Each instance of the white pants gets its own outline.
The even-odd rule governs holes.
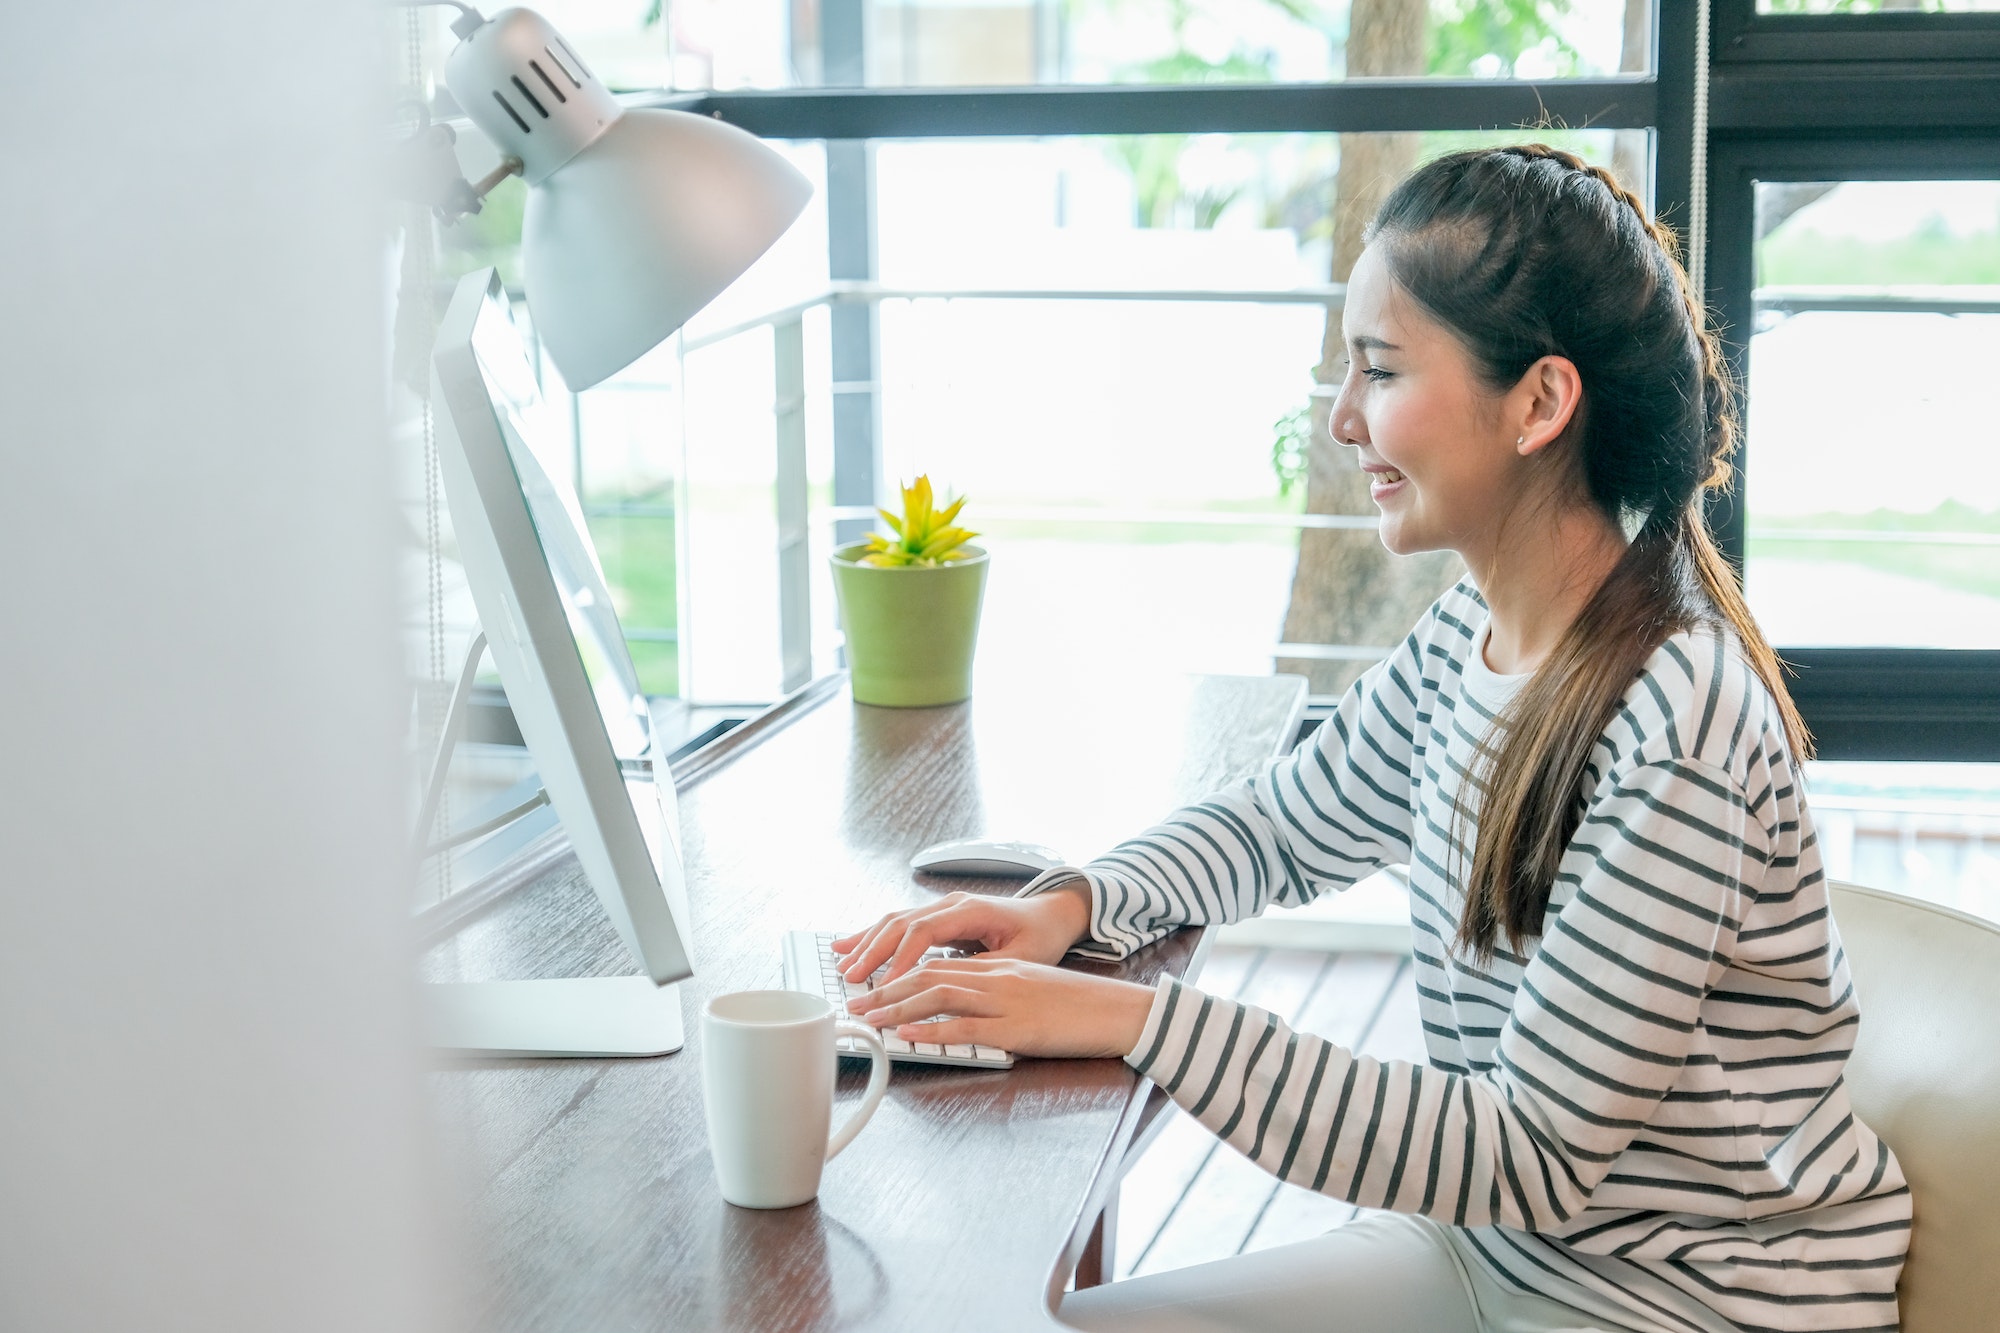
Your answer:
[[[1064,1324],[1101,1333],[1465,1333],[1599,1333],[1612,1325],[1556,1301],[1505,1289],[1460,1255],[1440,1225],[1423,1216],[1372,1212],[1315,1239],[1187,1268],[1135,1278],[1069,1294],[1059,1313]]]

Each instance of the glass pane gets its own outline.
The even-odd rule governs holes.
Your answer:
[[[2000,647],[2000,376],[2000,182],[1990,181],[1759,183],[1758,314],[1750,350],[1746,493],[1749,542],[1746,585],[1750,603],[1775,644],[1794,646]]]
[[[1149,669],[1267,672],[1306,648],[1316,687],[1332,693],[1405,632],[1456,571],[1412,561],[1381,581],[1410,595],[1368,608],[1380,624],[1313,629],[1292,607],[1302,522],[1316,523],[1311,540],[1349,542],[1363,559],[1389,561],[1372,532],[1373,505],[1304,520],[1303,435],[1328,315],[1333,210],[1343,151],[1390,181],[1425,156],[1478,141],[1481,136],[1283,136],[883,142],[871,154],[880,285],[869,370],[848,369],[834,392],[834,316],[860,299],[805,310],[802,328],[814,671],[832,669],[840,641],[826,566],[838,520],[872,527],[872,514],[831,507],[834,416],[865,409],[879,422],[878,500],[922,471],[940,490],[971,497],[963,517],[994,555],[981,643],[981,671],[1007,671],[1060,640],[1113,643]],[[763,306],[729,292],[730,311],[701,315],[687,337],[680,550],[686,698],[771,698],[779,676],[774,404],[778,315],[798,299],[775,285]],[[1645,160],[1645,137],[1573,131],[1545,134],[1596,162]],[[1157,298],[1174,293],[1237,293],[1231,300]],[[813,224],[824,255],[824,214]]]
[[[1294,590],[1307,494],[1297,453],[1329,317],[1338,323],[1338,304],[1128,299],[1010,299],[979,296],[887,301],[880,314],[883,485],[927,473],[936,485],[971,496],[964,516],[993,553],[980,669],[1029,667],[1051,642],[1107,644],[1150,669],[1266,674],[1278,660],[1313,677],[1316,692],[1337,692],[1371,660],[1366,652],[1315,659],[1287,642],[1361,650],[1396,642],[1456,571],[1435,561],[1398,561],[1379,548],[1366,495],[1338,516],[1362,521],[1361,530],[1315,531],[1308,541],[1355,548],[1338,559],[1380,565],[1384,604],[1367,615],[1315,616],[1312,589]],[[1332,213],[1342,150],[1379,162],[1391,136],[1215,136],[880,144],[875,158],[881,277],[886,286],[968,292],[1037,291],[1282,293],[1327,285],[1333,273]],[[1408,136],[1406,166],[1478,136]],[[1616,137],[1600,132],[1562,136],[1588,159],[1613,161]],[[1349,452],[1320,444],[1335,469],[1355,470]]]
[[[1823,762],[1806,764],[1806,784],[1828,876],[1903,893],[2000,922],[2000,764]]]
[[[696,351],[688,364],[736,366],[722,375],[710,370],[692,395],[684,385],[680,339],[671,340],[612,378],[580,395],[571,395],[546,357],[538,364],[544,395],[568,427],[572,481],[580,495],[643,688],[652,696],[683,693],[680,544],[698,539],[710,556],[690,563],[687,586],[710,611],[745,603],[776,605],[770,484],[772,373],[767,328],[761,357]],[[696,344],[776,310],[823,297],[828,286],[825,160],[820,144],[772,143],[814,183],[814,195],[801,219],[747,272],[689,322],[681,337]],[[442,279],[494,264],[513,292],[520,324],[532,327],[521,289],[520,235],[527,188],[515,177],[489,195],[482,212],[438,229],[436,269]],[[747,637],[725,629],[707,637],[718,662],[776,661],[775,621]],[[777,674],[759,668],[723,671],[720,698],[755,699],[775,695]],[[470,177],[491,167],[495,151],[475,134],[460,136],[461,162]],[[707,520],[682,533],[677,521],[698,490]]]
[[[546,0],[536,5],[607,85],[617,90],[781,88],[866,84],[877,86],[1012,86],[1045,84],[1321,82],[1359,74],[1554,79],[1647,69],[1649,5],[1641,5],[1628,32],[1625,0],[1493,0],[1411,0],[1373,7],[1375,30],[1352,31],[1347,0],[866,0],[836,5],[820,0]],[[427,20],[438,62],[455,43],[442,10]]]

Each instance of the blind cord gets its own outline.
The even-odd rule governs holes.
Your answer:
[[[1710,88],[1710,0],[1698,0],[1692,108],[1692,151],[1688,229],[1689,276],[1706,321],[1707,299],[1705,273],[1707,241],[1709,92]]]

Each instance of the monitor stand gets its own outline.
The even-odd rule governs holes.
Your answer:
[[[490,1058],[616,1057],[658,1056],[678,1050],[685,1044],[679,983],[659,986],[646,976],[427,984],[425,988],[429,1044],[445,1052]]]
[[[661,986],[644,976],[435,983],[424,985],[425,1025],[430,1046],[449,1053],[489,1058],[642,1057],[669,1054],[684,1046],[684,1031],[679,983]],[[482,630],[473,637],[453,694],[425,790],[416,833],[418,856],[440,853],[455,843],[485,834],[546,802],[545,793],[494,820],[438,844],[425,846],[486,638]]]

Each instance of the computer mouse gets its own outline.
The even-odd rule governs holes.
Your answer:
[[[920,850],[911,860],[911,870],[937,874],[1029,878],[1066,863],[1059,853],[1045,846],[1025,842],[972,839],[942,843]]]

